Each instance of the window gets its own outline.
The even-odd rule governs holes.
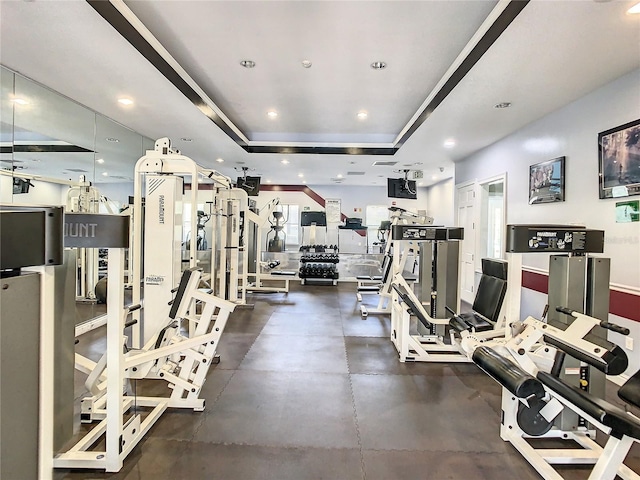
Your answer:
[[[300,243],[299,233],[300,229],[299,224],[299,205],[282,204],[278,207],[283,213],[283,217],[286,222],[283,231],[286,236],[286,246],[298,247]]]
[[[368,228],[368,242],[369,244],[368,253],[379,253],[380,251],[377,245],[373,245],[379,243],[378,232],[381,222],[389,220],[389,210],[387,205],[368,205],[365,210],[365,221]]]
[[[480,185],[481,204],[480,227],[479,233],[480,245],[479,258],[503,258],[503,254],[504,248],[503,243],[505,223],[505,198],[504,193],[505,179],[502,177]]]

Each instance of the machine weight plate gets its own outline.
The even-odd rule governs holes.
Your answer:
[[[549,422],[540,414],[540,410],[547,404],[541,400],[536,398],[528,399],[529,407],[522,403],[518,404],[517,420],[519,427],[527,434],[533,436],[540,436],[545,434],[552,428],[553,424]]]

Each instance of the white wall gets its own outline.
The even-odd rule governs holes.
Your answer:
[[[128,196],[133,196],[134,188],[133,182],[128,182],[124,183],[94,183],[100,194],[117,203],[121,204],[128,204]]]
[[[457,185],[475,179],[479,180],[508,172],[507,209],[507,223],[581,223],[590,228],[606,230],[604,255],[612,259],[611,272],[611,283],[640,289],[640,223],[615,223],[615,199],[599,200],[598,195],[598,133],[639,118],[640,114],[640,70],[637,70],[599,89],[571,104],[547,116],[457,164],[455,176]],[[566,156],[566,202],[558,203],[528,205],[528,174],[530,165],[561,156]],[[524,265],[547,269],[548,260],[545,255],[526,255]]]
[[[33,205],[60,206],[66,205],[66,196],[69,186],[58,184],[35,179],[31,180],[32,186],[27,194],[13,194],[13,178],[8,175],[0,175],[0,203],[9,203]]]
[[[605,250],[603,256],[611,258],[611,285],[640,295],[640,223],[615,223],[615,199],[598,199],[598,133],[640,118],[640,70],[636,70],[529,125],[455,165],[456,184],[485,179],[507,172],[507,223],[543,223],[584,224],[589,228],[605,230]],[[558,203],[528,205],[529,165],[566,155],[566,202]],[[522,300],[522,315],[539,317],[546,302],[546,295],[524,289]],[[527,254],[523,259],[524,266],[548,270],[548,254]],[[630,328],[637,345],[640,349],[640,323],[610,315],[610,319]],[[627,373],[634,373],[640,366],[640,354],[628,352],[631,363]],[[624,346],[624,341],[615,334],[609,337]]]
[[[427,204],[428,206],[427,213],[434,218],[434,225],[455,226],[454,209],[454,179],[451,178],[440,182],[432,186],[427,189]]]

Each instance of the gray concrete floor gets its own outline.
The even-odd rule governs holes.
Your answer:
[[[472,364],[401,364],[389,338],[389,318],[381,315],[361,319],[353,283],[334,286],[300,286],[293,283],[290,294],[257,294],[250,297],[255,309],[237,309],[229,320],[218,351],[222,362],[211,369],[201,395],[206,401],[205,412],[167,411],[127,459],[120,473],[110,474],[94,470],[56,471],[56,479],[218,479],[243,480],[364,479],[368,480],[415,479],[535,479],[540,477],[512,446],[499,438],[500,387]],[[96,359],[105,348],[103,328],[82,336],[77,351]],[[589,471],[581,467],[561,469],[567,479],[586,479]],[[138,393],[160,392],[167,387],[138,381]],[[640,452],[636,444],[630,455],[629,466],[640,472]],[[76,375],[76,402],[84,395],[82,374]],[[365,296],[364,303],[374,306],[376,297]]]

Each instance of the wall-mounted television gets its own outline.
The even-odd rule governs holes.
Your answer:
[[[301,211],[301,217],[300,226],[311,226],[313,223],[317,226],[327,226],[326,219],[326,215],[324,211]]]
[[[13,194],[25,194],[29,192],[29,188],[34,185],[28,180],[16,177],[13,177]]]
[[[407,180],[403,178],[396,179],[388,178],[388,198],[417,199],[416,182],[413,180]]]
[[[237,188],[240,188],[246,191],[249,196],[258,196],[260,188],[260,181],[261,177],[248,176],[246,177],[238,177],[237,182]]]

